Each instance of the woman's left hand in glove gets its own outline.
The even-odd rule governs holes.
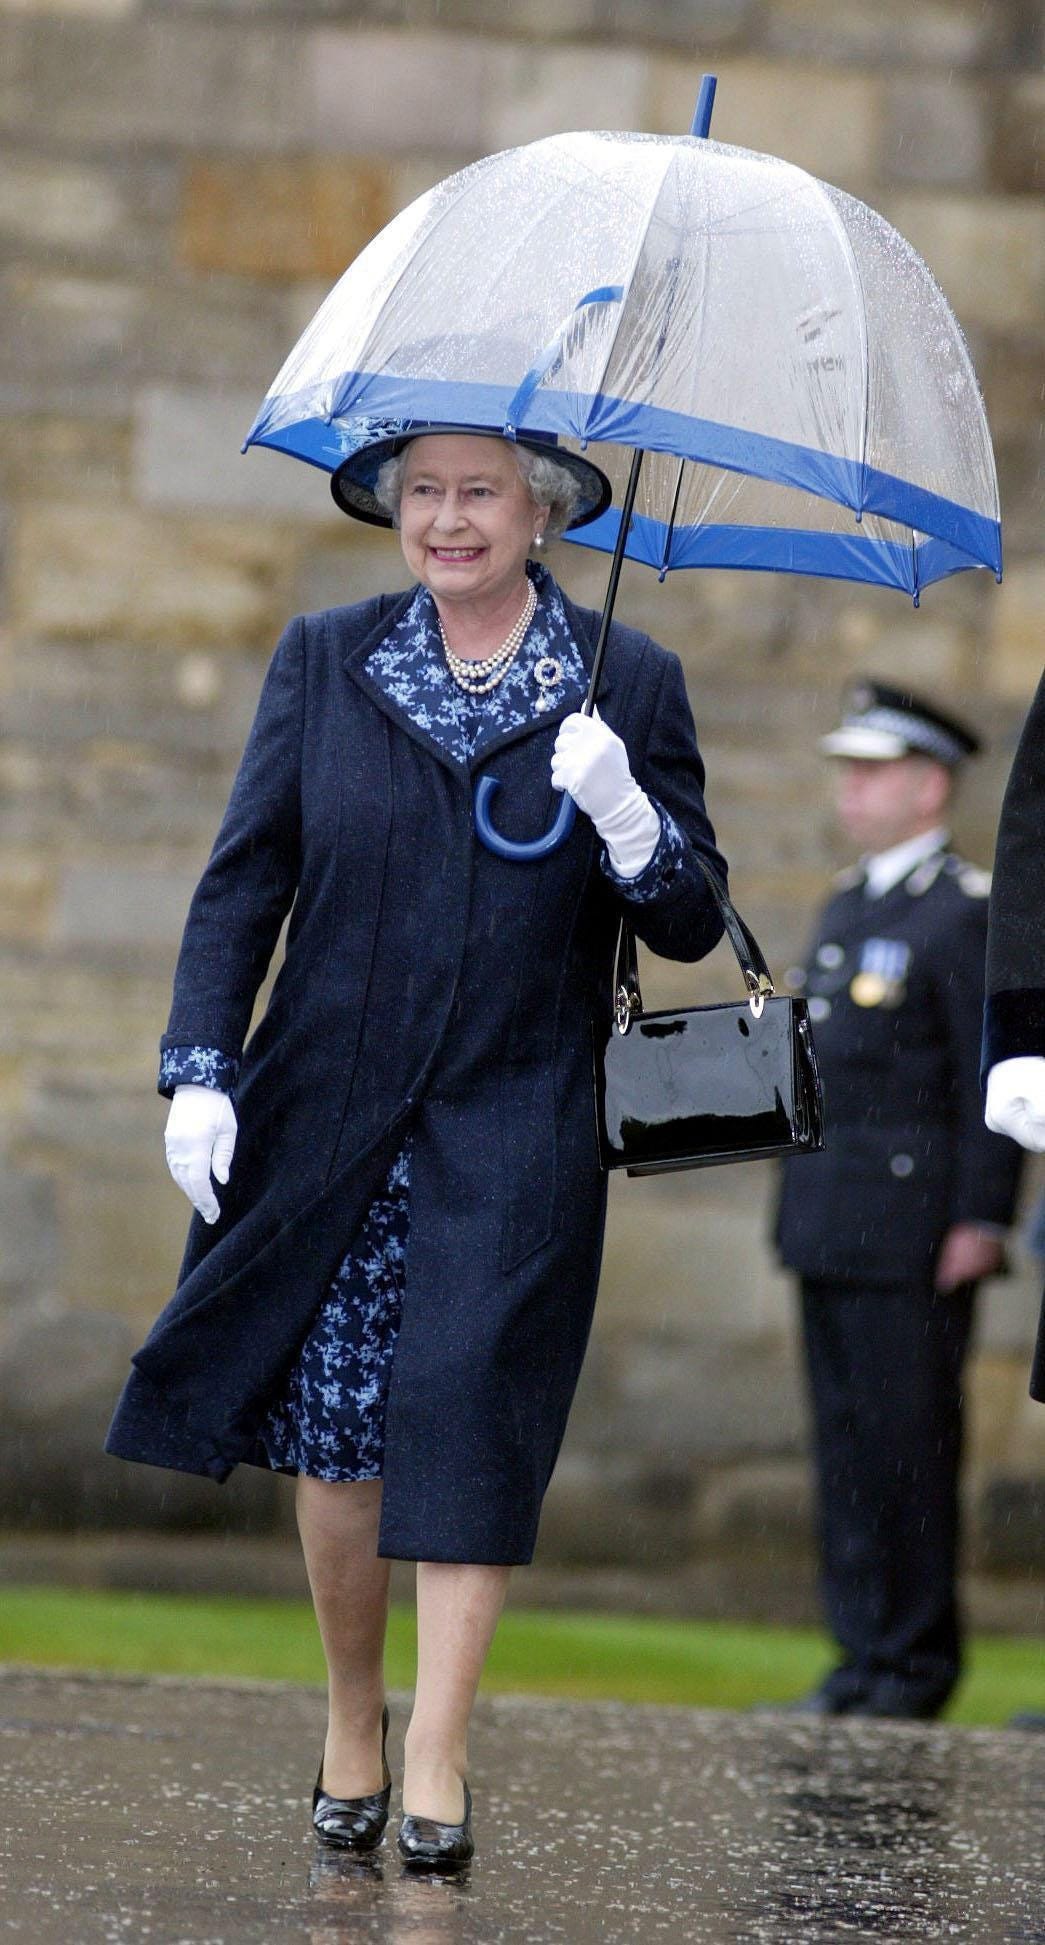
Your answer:
[[[554,789],[565,791],[589,817],[604,842],[614,871],[622,878],[636,878],[650,862],[660,837],[661,820],[647,795],[634,780],[624,742],[596,714],[590,717],[577,712],[566,717],[560,726],[552,756],[551,779]]]

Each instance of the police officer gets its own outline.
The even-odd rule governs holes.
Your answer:
[[[985,1128],[978,1077],[989,878],[949,850],[947,819],[956,771],[980,744],[965,725],[909,691],[865,681],[849,697],[842,725],[820,744],[835,761],[836,803],[842,829],[864,854],[859,867],[842,875],[822,915],[804,976],[826,1093],[827,1150],[785,1166],[777,1230],[780,1259],[801,1278],[801,1312],[815,1435],[823,1601],[842,1659],[818,1689],[794,1706],[816,1713],[932,1717],[943,1706],[960,1673],[960,1631],[955,1592],[962,1377],[978,1280],[1003,1266],[1003,1232],[1012,1217],[1020,1165],[1019,1149]]]

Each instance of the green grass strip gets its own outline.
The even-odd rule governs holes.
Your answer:
[[[818,1630],[511,1608],[502,1619],[484,1677],[484,1691],[727,1708],[794,1697],[813,1684],[831,1663],[830,1643]],[[110,1671],[323,1683],[324,1666],[312,1611],[306,1603],[43,1588],[4,1588],[0,1594],[0,1661]],[[949,1721],[997,1726],[1018,1710],[1045,1709],[1045,1642],[992,1636],[973,1640],[966,1677],[948,1711]],[[391,1613],[386,1660],[387,1680],[393,1689],[413,1686],[416,1639],[413,1611],[399,1606]]]

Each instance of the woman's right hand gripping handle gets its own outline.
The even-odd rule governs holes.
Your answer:
[[[172,1177],[208,1225],[216,1223],[221,1212],[211,1184],[211,1175],[221,1186],[228,1182],[237,1134],[237,1122],[230,1095],[205,1086],[185,1084],[176,1086],[165,1130],[165,1154]]]

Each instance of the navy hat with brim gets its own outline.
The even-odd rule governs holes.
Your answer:
[[[847,696],[840,727],[820,739],[820,749],[829,756],[868,761],[888,761],[909,755],[925,755],[951,768],[982,749],[981,741],[966,724],[915,693],[873,681],[860,682]]]
[[[331,494],[342,511],[369,524],[390,528],[394,525],[392,517],[380,504],[374,491],[381,466],[406,448],[416,438],[441,434],[462,434],[492,438],[520,445],[554,461],[577,479],[583,498],[581,509],[568,524],[572,530],[596,520],[610,504],[613,490],[605,474],[592,462],[560,446],[554,433],[526,432],[510,442],[500,430],[474,425],[417,421],[394,433],[361,446],[341,463],[331,477]]]

